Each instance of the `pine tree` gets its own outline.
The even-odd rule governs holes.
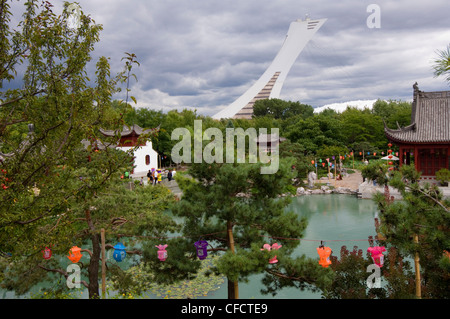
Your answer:
[[[316,261],[303,256],[291,259],[290,255],[300,242],[297,238],[301,238],[308,222],[291,212],[285,210],[291,196],[281,196],[289,192],[289,187],[296,172],[292,171],[292,161],[281,159],[279,169],[276,174],[260,174],[261,163],[211,163],[191,164],[188,177],[179,175],[175,178],[183,192],[183,198],[172,207],[172,211],[182,225],[183,240],[169,245],[167,249],[169,256],[173,254],[175,260],[171,261],[167,259],[164,266],[160,266],[158,275],[167,277],[182,266],[193,271],[198,267],[194,244],[199,239],[205,240],[209,243],[208,252],[221,255],[215,271],[224,275],[228,280],[228,299],[238,299],[238,282],[247,280],[250,275],[257,273],[265,273],[266,293],[277,294],[271,287],[281,287],[298,284],[302,288],[307,286],[324,285],[331,275],[329,271],[320,268]],[[264,250],[263,245],[275,243],[282,246],[277,250]],[[269,260],[276,256],[278,263],[269,264]]]
[[[438,186],[420,182],[420,173],[415,170],[414,166],[403,165],[399,171],[395,172],[389,181],[389,185],[400,191],[403,200],[394,202],[387,201],[384,195],[378,193],[374,198],[378,204],[381,213],[380,218],[380,231],[385,238],[387,244],[397,248],[400,255],[410,257],[415,260],[417,293],[417,297],[430,298],[449,298],[448,288],[450,281],[450,270],[448,257],[445,253],[450,245],[449,227],[450,223],[449,200],[444,200]]]

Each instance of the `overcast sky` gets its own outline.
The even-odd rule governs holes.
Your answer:
[[[444,78],[434,78],[432,66],[438,50],[443,50],[450,42],[450,5],[448,0],[275,0],[220,0],[78,0],[82,10],[103,26],[101,41],[97,44],[95,54],[110,57],[114,72],[119,72],[124,51],[135,53],[141,66],[134,70],[139,82],[132,81],[131,89],[140,107],[166,111],[173,109],[197,109],[197,113],[211,116],[231,103],[248,89],[268,67],[281,47],[291,22],[309,15],[312,19],[327,18],[326,22],[304,49],[291,69],[281,91],[280,99],[297,101],[319,107],[327,104],[357,100],[389,99],[411,101],[414,81],[419,83],[419,89],[426,91],[450,90]],[[375,12],[367,10],[370,4],[376,4],[380,10],[379,28],[369,28],[366,21]],[[64,1],[52,0],[56,14]],[[13,1],[12,6],[22,6],[22,2]]]

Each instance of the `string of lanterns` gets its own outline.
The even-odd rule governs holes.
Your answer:
[[[330,259],[332,252],[331,248],[323,245],[323,240],[293,238],[273,237],[272,236],[260,235],[262,237],[268,237],[274,239],[294,240],[313,241],[320,241],[320,246],[316,248],[319,255],[319,265],[326,268],[332,263]],[[367,250],[370,254],[374,262],[378,267],[382,267],[384,262],[384,257],[383,252],[386,251],[384,246],[377,246],[373,247],[369,247]],[[194,243],[197,256],[200,260],[204,260],[208,255],[207,250],[208,242],[205,240],[199,240]],[[120,262],[124,260],[126,256],[126,247],[120,242],[114,246],[113,258],[118,262]],[[69,255],[66,257],[73,263],[78,263],[82,256],[81,252],[81,248],[77,246],[73,246],[69,251]],[[166,244],[154,245],[158,248],[157,255],[158,259],[162,262],[168,258],[168,253],[166,249],[169,246]],[[283,246],[277,243],[271,244],[264,244],[261,251],[269,251],[278,250]],[[47,260],[51,258],[52,252],[50,248],[46,246],[42,252],[43,254],[43,258]],[[328,240],[331,241],[367,241],[367,239],[340,239],[338,240]],[[276,254],[275,256],[269,259],[268,264],[274,264],[278,262]],[[184,236],[177,236],[175,237],[164,237],[167,238],[186,237]],[[158,239],[162,239],[160,236]]]

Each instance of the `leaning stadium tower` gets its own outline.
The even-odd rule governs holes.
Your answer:
[[[231,104],[213,116],[214,119],[229,118],[238,118],[251,119],[253,112],[253,105],[258,99],[279,98],[281,89],[290,69],[303,49],[320,27],[325,23],[326,19],[311,20],[309,17],[302,21],[301,19],[291,22],[289,29],[284,42],[281,48],[271,64],[262,75],[247,91]]]

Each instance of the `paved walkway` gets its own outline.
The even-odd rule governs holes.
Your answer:
[[[363,183],[363,179],[360,171],[355,170],[355,173],[350,174],[345,177],[341,180],[328,179],[322,180],[316,180],[315,183],[329,183],[330,186],[347,188],[353,191],[358,192],[358,197],[362,198],[371,199],[373,194],[378,191],[384,194],[384,187],[374,186],[373,183]],[[169,181],[166,179],[162,179],[162,184],[169,188],[178,198],[181,198],[182,192],[178,186],[175,180]],[[449,186],[445,187],[439,187],[443,194],[444,198],[450,198],[450,187]],[[390,194],[396,199],[401,199],[401,196],[397,190],[390,187]],[[148,178],[144,177],[144,183],[147,184],[147,179]],[[140,179],[140,177],[135,176],[134,179]]]

